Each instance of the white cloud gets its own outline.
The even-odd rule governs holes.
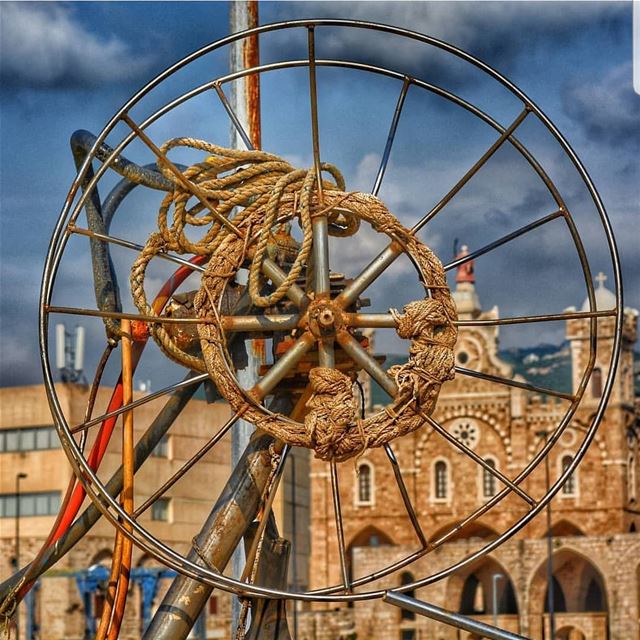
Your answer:
[[[51,3],[10,2],[1,4],[0,76],[6,85],[23,86],[34,88],[59,87],[83,87],[132,80],[149,68],[151,60],[149,56],[135,57],[127,44],[115,37],[103,38],[91,32],[76,19],[69,7]]]

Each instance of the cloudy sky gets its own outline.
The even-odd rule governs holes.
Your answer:
[[[37,340],[37,300],[44,259],[51,232],[75,172],[68,139],[77,128],[98,133],[123,101],[172,62],[229,32],[228,3],[19,3],[1,2],[1,27],[0,288],[0,385],[38,383],[41,379]],[[552,119],[582,159],[602,196],[619,243],[628,306],[640,308],[640,271],[637,228],[640,220],[640,98],[632,89],[632,8],[630,2],[394,2],[265,2],[260,5],[261,23],[301,17],[342,17],[393,24],[441,38],[475,55],[511,79]],[[428,92],[410,88],[380,196],[406,225],[414,222],[430,209],[497,138],[495,131],[460,108]],[[517,152],[505,145],[420,236],[447,262],[455,239],[476,248],[554,210],[548,191]],[[475,263],[482,305],[498,305],[502,315],[554,312],[582,304],[586,294],[566,228],[557,221]],[[371,74],[321,68],[318,75],[322,156],[342,169],[349,189],[369,191],[375,177],[401,82]],[[367,62],[411,75],[459,94],[507,126],[522,108],[512,94],[474,68],[433,47],[366,30],[326,28],[317,31],[318,57]],[[263,80],[263,148],[283,155],[299,166],[309,166],[311,159],[306,74],[299,70],[268,73]],[[560,188],[584,240],[593,272],[612,273],[601,227],[588,193],[565,155],[541,124],[529,116],[517,133]],[[179,134],[228,144],[229,123],[214,96],[207,92],[148,129],[158,142]],[[87,244],[75,238],[61,269],[55,301],[60,304],[92,306]],[[227,51],[220,51],[187,68],[136,108],[140,119],[179,93],[226,73]],[[400,306],[420,294],[409,262],[400,260],[369,292],[375,311]],[[159,201],[157,195],[139,192],[126,200],[111,231],[141,241],[151,229]],[[376,233],[365,229],[357,240],[334,242],[332,256],[336,270],[353,276],[385,243]],[[265,35],[260,43],[263,61],[305,58],[305,31],[299,29]],[[562,341],[563,327],[555,325],[503,331],[501,344],[510,346]],[[158,373],[159,357],[149,356],[155,364],[140,372],[157,387],[180,372]],[[113,253],[123,286],[132,257],[123,251]],[[146,149],[133,145],[126,155],[143,164],[153,161]],[[149,295],[168,272],[159,268],[150,275]],[[379,350],[398,350],[392,336],[380,335]],[[85,322],[95,346],[101,341],[99,323]],[[108,140],[114,144],[125,131],[118,128]]]

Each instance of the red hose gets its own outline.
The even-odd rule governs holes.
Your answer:
[[[48,538],[45,547],[49,547],[59,539],[68,530],[78,513],[86,494],[84,487],[78,482],[66,507],[64,514],[57,527]],[[87,461],[93,472],[97,470],[105,454],[118,417],[114,416],[103,421],[100,428],[96,439],[91,448]],[[159,314],[170,297],[192,272],[188,266],[181,266],[176,271],[165,283],[152,303],[152,307],[155,313]],[[109,402],[106,413],[110,413],[122,407],[123,397],[122,375],[120,375]],[[132,364],[134,372],[148,339],[148,333],[140,341],[135,343],[132,353]],[[195,256],[189,262],[196,265],[206,262],[207,256]],[[138,325],[136,333],[140,334],[140,329]],[[71,483],[75,483],[75,477],[71,479]]]

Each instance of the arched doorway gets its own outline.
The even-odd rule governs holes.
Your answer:
[[[354,552],[355,548],[368,547],[372,548],[394,544],[391,538],[375,526],[370,525],[364,528],[355,535],[347,546],[347,569],[350,582],[357,578],[357,572],[354,563]]]
[[[498,626],[511,632],[518,633],[519,629],[518,602],[514,585],[508,571],[493,558],[487,557],[474,564],[464,572],[451,577],[447,586],[447,600],[448,606],[465,615],[472,616],[490,624],[496,619]]]
[[[548,600],[547,569],[546,560],[541,563],[531,580],[529,619],[532,638],[550,638],[551,618],[553,616],[555,631],[554,640],[582,640],[586,638],[608,638],[608,607],[605,581],[601,572],[590,559],[572,550],[564,548],[555,553],[553,557],[553,606],[550,611]]]

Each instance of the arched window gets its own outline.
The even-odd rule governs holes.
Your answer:
[[[373,479],[373,468],[371,464],[367,462],[361,462],[358,466],[356,503],[359,505],[369,505],[373,504],[374,490]]]
[[[598,367],[593,369],[591,377],[591,392],[593,398],[597,398],[601,397],[602,393],[602,370]]]
[[[448,499],[449,486],[448,470],[448,465],[446,461],[442,460],[437,460],[434,466],[434,496],[436,500],[444,500]]]
[[[496,478],[490,471],[483,467],[482,472],[482,491],[483,497],[488,498],[492,497],[497,493]],[[485,461],[491,468],[496,469],[496,460],[489,458]]]
[[[562,488],[562,495],[569,496],[573,496],[577,495],[577,471],[574,471],[566,480]],[[561,460],[561,472],[564,473],[570,466],[573,460],[573,456],[569,455],[564,455]]]

